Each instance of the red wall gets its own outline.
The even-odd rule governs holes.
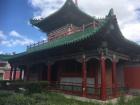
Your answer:
[[[10,78],[10,70],[6,70],[4,73],[4,80],[9,80]],[[16,71],[16,79],[19,79],[20,77],[20,71]]]
[[[124,72],[124,76],[125,86],[129,87],[127,88],[136,89],[140,89],[140,66],[136,66],[138,67],[125,67]]]

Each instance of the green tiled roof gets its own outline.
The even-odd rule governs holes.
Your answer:
[[[78,33],[73,33],[72,35],[61,37],[63,38],[59,38],[55,40],[39,45],[34,47],[28,48],[26,52],[20,53],[13,56],[12,58],[14,58],[26,55],[32,53],[43,50],[51,49],[57,47],[65,45],[69,45],[69,44],[81,41],[86,39],[96,34],[101,28],[105,26],[109,19],[110,18],[107,18],[99,24],[101,25],[95,28],[87,28],[83,31],[77,32]]]
[[[0,54],[0,60],[2,61],[6,61],[12,57],[14,55],[8,55]]]
[[[27,52],[33,52],[46,49],[54,48],[59,46],[66,45],[76,42],[83,40],[84,40],[89,37],[95,34],[105,23],[105,22],[106,21],[102,22],[102,24],[98,27],[94,29],[90,27],[91,28],[88,28],[83,31],[75,33],[71,35],[60,38],[57,39],[49,42],[48,43],[33,47],[27,50]]]

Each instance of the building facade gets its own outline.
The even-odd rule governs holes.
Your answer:
[[[22,53],[16,54],[8,59],[8,60],[11,65],[10,79],[15,81],[17,68],[21,69],[20,70],[20,79],[24,70],[24,79],[27,80],[47,81],[51,84],[55,84],[51,89],[56,88],[66,93],[79,95],[85,97],[97,98],[103,100],[105,100],[111,97],[115,97],[119,96],[122,89],[127,86],[126,82],[128,79],[124,77],[124,69],[129,69],[130,64],[134,65],[140,61],[139,57],[140,51],[140,46],[135,43],[124,38],[119,28],[116,16],[111,8],[109,12],[104,18],[98,19],[88,15],[79,9],[79,7],[71,0],[67,0],[63,6],[56,12],[45,18],[37,19],[30,19],[31,24],[37,27],[42,31],[46,33],[49,41],[44,41],[33,44],[28,46],[26,51]],[[12,76],[12,71],[13,73],[13,79]]]
[[[10,78],[7,78],[11,76],[7,74],[11,73],[10,72],[10,65],[9,67],[8,62],[4,61],[0,61],[0,80],[8,80]]]
[[[12,55],[7,55],[1,54],[0,57],[0,80],[10,80],[10,73],[11,67],[7,60],[5,60],[11,56]],[[17,71],[16,72],[16,80],[20,79],[19,78],[19,72],[20,74],[19,70]],[[13,72],[11,76],[12,78],[13,76]]]

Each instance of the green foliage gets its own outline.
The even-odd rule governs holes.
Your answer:
[[[29,94],[37,93],[41,93],[44,89],[47,89],[44,87],[47,87],[47,84],[48,82],[43,81],[45,82],[41,81],[39,82],[27,82],[25,85],[25,89],[27,89],[26,93]]]
[[[45,103],[47,103],[47,95],[43,93],[39,94],[41,93],[34,93],[36,94],[32,94],[31,96],[35,101],[35,102],[39,104],[37,105],[39,105],[41,101],[42,105]]]
[[[7,93],[5,93],[4,96],[0,96],[0,105],[47,105],[47,96],[44,94],[38,94],[26,95],[18,93],[14,93],[9,95],[9,94],[8,92],[6,96],[5,94]]]
[[[41,85],[38,83],[29,83],[26,87],[27,91],[26,92],[27,94],[40,93],[41,93],[42,89],[41,90]]]
[[[7,83],[10,83],[10,81],[4,80],[0,80],[0,88],[2,88],[0,89],[7,88],[8,84],[7,86]]]
[[[9,92],[4,91],[0,91],[0,105],[140,105],[140,97],[135,97],[132,99],[127,101],[127,100],[123,94],[120,98],[119,98],[117,103],[115,104],[110,103],[112,102],[104,104],[100,104],[95,102],[88,102],[78,101],[73,98],[68,99],[63,96],[62,94],[52,92],[44,93],[46,92],[40,93],[34,93],[26,95],[25,95],[21,93],[16,93],[8,91]]]
[[[117,102],[118,105],[125,105],[126,102],[125,101],[126,99],[124,95],[123,95],[121,96],[120,96]]]
[[[128,100],[126,104],[127,105],[140,105],[140,97],[136,97],[131,100]]]
[[[31,97],[26,97],[22,94],[14,94],[12,95],[4,98],[0,98],[0,100],[2,100],[0,103],[0,105],[31,105],[35,104],[35,103],[34,99],[30,98]]]
[[[88,102],[78,101],[74,99],[68,99],[63,96],[63,95],[56,93],[49,93],[48,95],[47,93],[48,103],[46,104],[51,105],[99,105],[101,104],[90,102]]]
[[[43,89],[43,92],[46,88],[47,89],[48,82],[46,81],[32,81],[26,82],[28,81],[15,80],[17,81],[0,81],[0,89],[7,90],[12,90],[16,92],[21,92],[22,94],[23,91],[19,89],[21,88],[27,90],[26,92],[27,94],[38,93],[42,92]]]
[[[0,97],[6,97],[14,94],[12,93],[14,92],[9,91],[0,91]]]

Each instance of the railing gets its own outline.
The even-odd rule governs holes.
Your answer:
[[[95,28],[99,26],[100,26],[100,24],[94,21],[88,24],[84,24],[80,27],[72,26],[74,25],[70,24],[66,25],[67,26],[61,27],[61,28],[54,31],[50,33],[51,34],[47,36],[49,36],[48,41],[46,40],[40,41],[36,43],[30,44],[28,47],[27,45],[27,50],[32,48],[38,46],[45,44],[49,43],[47,42],[53,40],[54,39],[68,35],[72,35],[74,33],[85,31],[85,29],[89,28],[90,27],[94,29]],[[69,30],[66,31],[65,29],[69,27],[71,27],[71,26],[75,27],[73,29]],[[63,32],[60,32],[61,31]]]
[[[26,90],[27,86],[32,86],[32,84],[40,84],[40,86],[44,89],[46,89],[50,91],[58,91],[63,92],[69,94],[75,95],[82,96],[82,83],[65,82],[61,82],[61,83],[56,81],[49,83],[46,81],[41,81],[43,82],[39,81],[32,82],[22,81],[0,81],[0,90],[16,90],[20,88],[25,88]],[[97,87],[95,87],[95,84],[87,84],[87,97],[91,98],[100,99],[101,91],[101,86],[99,83]],[[114,89],[115,89],[115,92],[116,90],[118,95],[124,94],[129,92],[128,91],[129,89],[125,87],[120,86],[122,85],[118,85],[116,86],[118,87],[114,88],[111,87],[106,89],[107,95],[108,100],[109,98],[113,98],[113,93]]]
[[[80,96],[82,96],[82,83],[65,82],[60,82],[62,83],[56,82],[52,82],[47,86],[49,86],[49,90],[55,90],[53,91],[57,90],[58,92],[58,90],[65,93],[72,94]],[[96,88],[95,85],[96,84],[87,84],[87,97],[92,98],[100,99],[101,91],[101,87],[100,83]],[[106,88],[107,96],[107,98],[112,98],[113,96],[113,91],[117,91],[117,94],[120,95],[126,93],[128,93],[128,88],[120,86],[121,85],[117,85],[117,87],[115,88],[109,87],[111,88]]]
[[[49,41],[46,40],[42,40],[44,41],[40,41],[36,43],[30,44],[28,47],[27,45],[27,49],[30,49],[37,46],[45,44]]]
[[[57,38],[65,36],[70,35],[72,34],[80,31],[80,28],[71,24],[69,24],[56,30],[51,32],[51,33],[48,34],[48,41],[50,41]]]

